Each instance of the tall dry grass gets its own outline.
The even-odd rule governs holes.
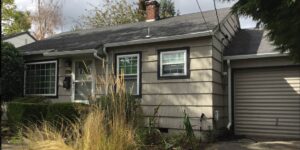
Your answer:
[[[78,121],[68,126],[64,126],[60,129],[58,129],[48,122],[43,122],[40,126],[36,125],[25,128],[24,137],[26,143],[27,143],[30,150],[130,150],[138,148],[135,138],[134,118],[128,119],[128,99],[130,95],[126,91],[124,81],[124,76],[116,77],[111,74],[108,78],[98,77],[97,80],[99,86],[96,90],[106,90],[108,94],[109,105],[105,105],[104,103],[97,103],[95,99],[90,100],[91,106],[88,115],[84,118],[78,118]]]

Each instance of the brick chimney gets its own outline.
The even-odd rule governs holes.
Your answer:
[[[160,6],[158,2],[155,0],[145,0],[146,10],[146,22],[149,22],[154,21],[159,19],[159,6]]]

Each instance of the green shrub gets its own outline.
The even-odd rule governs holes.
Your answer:
[[[35,96],[27,96],[23,97],[18,97],[13,99],[13,102],[28,103],[50,103],[50,101],[47,101],[45,97]]]
[[[11,102],[7,104],[7,115],[9,124],[13,127],[17,127],[22,124],[25,125],[33,122],[37,123],[44,119],[45,118],[47,113],[47,109],[48,105],[47,104],[31,103],[30,103]]]
[[[76,103],[56,103],[52,104],[48,103],[27,103],[19,102],[22,100],[16,100],[16,101],[8,103],[7,106],[7,110],[8,121],[11,127],[13,128],[17,128],[21,125],[27,125],[35,123],[39,124],[40,123],[45,120],[50,122],[54,124],[55,125],[59,125],[58,127],[62,127],[58,123],[64,123],[63,125],[67,124],[68,123],[76,121],[77,119],[86,114],[88,110],[88,106],[84,104]],[[37,98],[36,99],[32,99],[27,101],[28,102],[36,102],[41,100]]]
[[[3,96],[15,97],[16,96],[21,96],[23,92],[23,76],[24,72],[23,57],[19,51],[12,44],[5,42],[1,42],[1,76],[0,80],[1,84],[1,98],[3,98]]]
[[[87,106],[86,104],[76,103],[56,103],[48,105],[48,109],[47,113],[46,120],[56,125],[62,124],[63,125],[70,123],[75,121],[81,117],[81,115],[85,115],[87,110]]]

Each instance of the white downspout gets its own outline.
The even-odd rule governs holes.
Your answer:
[[[109,58],[106,50],[106,46],[105,48],[104,46],[102,50],[106,58],[106,61],[105,58],[102,58],[97,55],[97,52],[95,52],[93,53],[95,58],[96,58],[103,61],[104,64],[105,62],[105,78],[108,79],[108,62]],[[108,91],[108,87],[106,87],[105,93],[107,96]]]
[[[231,81],[232,81],[231,78],[231,68],[230,59],[228,59],[227,62],[227,72],[228,84],[227,82],[228,86],[228,91],[227,89],[228,93],[228,121],[227,128],[229,131],[232,125],[232,97],[231,93],[232,95],[231,88],[232,88],[231,85],[232,84]]]
[[[105,66],[106,64],[105,69],[105,77],[107,81],[108,79],[109,73],[108,72],[109,68],[108,70],[109,66],[109,58],[106,47],[104,45],[103,48],[103,54],[105,55],[106,59],[105,63],[106,62]],[[108,84],[106,87],[105,94],[108,95],[108,87],[109,89]]]

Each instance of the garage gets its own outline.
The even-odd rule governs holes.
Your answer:
[[[268,67],[245,69],[237,69],[233,70],[233,113],[234,131],[236,135],[258,136],[262,136],[284,138],[300,138],[300,66],[292,66],[288,67]]]

